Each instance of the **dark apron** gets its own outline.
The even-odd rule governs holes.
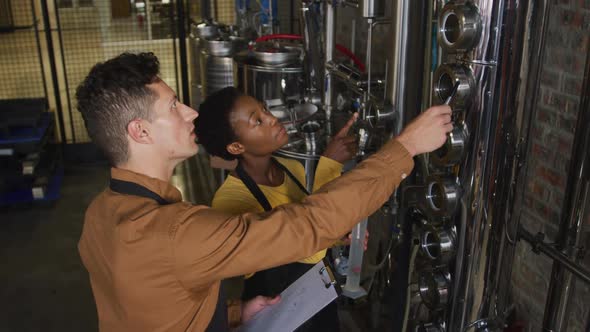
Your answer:
[[[257,272],[251,277],[245,280],[242,296],[242,300],[247,301],[259,295],[274,297],[279,294],[315,265],[295,262]],[[336,302],[332,302],[320,311],[295,331],[302,332],[320,331],[323,332],[339,331],[339,322],[337,312],[337,306]],[[265,211],[271,211],[272,207],[262,191],[251,177],[247,173],[239,162],[235,170],[238,176]],[[310,194],[307,190],[287,168],[275,159],[271,158],[272,162],[284,172],[306,195]]]
[[[113,191],[121,194],[137,196],[155,200],[159,205],[167,205],[172,204],[154,192],[145,187],[133,182],[124,181],[110,178],[110,189]],[[220,285],[219,294],[214,314],[206,330],[208,332],[224,332],[229,331],[229,326],[227,314],[227,310],[225,293],[222,290],[222,285]]]

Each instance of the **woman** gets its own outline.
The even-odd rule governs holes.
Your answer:
[[[288,143],[288,136],[284,127],[260,102],[232,87],[228,87],[213,94],[200,106],[198,119],[195,123],[197,136],[209,154],[228,160],[238,160],[238,165],[217,191],[211,207],[234,214],[267,211],[279,205],[300,201],[309,194],[305,188],[305,172],[303,166],[295,160],[273,157],[272,153]],[[325,249],[309,257],[303,258],[297,262],[258,272],[246,277],[242,299],[247,300],[259,295],[273,296],[279,293],[313,266],[324,258],[326,254]],[[331,141],[319,161],[315,174],[314,191],[341,174],[342,170],[342,163],[352,158],[356,152],[356,138],[346,134],[356,119],[356,113]],[[336,302],[333,302],[300,327],[297,331],[339,331]]]

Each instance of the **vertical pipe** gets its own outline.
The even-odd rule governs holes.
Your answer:
[[[43,83],[44,94],[47,99],[48,97],[47,84],[47,80],[44,66],[42,58],[42,52],[39,33],[38,25],[34,23],[34,29],[37,49],[39,57],[39,62]],[[30,0],[31,9],[31,13],[33,20],[33,22],[37,22],[37,14],[35,8],[35,0]],[[64,131],[66,128],[60,128],[60,131]]]
[[[406,67],[407,57],[407,47],[409,28],[410,5],[417,5],[412,4],[408,1],[399,0],[391,4],[392,16],[391,37],[392,35],[390,50],[388,58],[390,66],[387,77],[387,88],[386,102],[390,104],[396,115],[396,120],[394,134],[398,134],[403,127],[405,119],[404,111],[406,106],[404,101],[405,85],[407,85],[405,71],[409,69]]]
[[[269,18],[270,32],[271,36],[274,32],[274,25],[273,8],[273,0],[269,0]]]
[[[294,23],[295,19],[294,14],[294,0],[290,0],[290,11],[289,15],[290,23],[289,21],[290,27],[289,33],[291,34],[294,34]]]
[[[323,45],[319,42],[322,40],[321,35],[323,30],[322,13],[313,1],[308,1],[302,0],[302,16],[305,56],[304,64],[307,86],[309,90],[307,94],[310,100],[314,103],[317,97],[322,98],[323,94],[322,95],[324,80],[323,81],[324,72],[325,56],[323,50]]]
[[[185,21],[184,0],[176,0],[177,10],[178,19],[177,17],[178,40],[179,46],[180,64],[182,87],[182,100],[184,104],[190,105],[189,85],[188,80],[188,67],[187,56],[186,37],[186,33],[187,27]]]
[[[372,38],[374,25],[373,22],[373,18],[367,18],[368,28],[367,37],[366,58],[365,63],[367,67],[367,75],[368,75],[367,79],[368,83],[367,88],[367,93],[364,94],[364,100],[365,104],[366,104],[371,94],[371,74],[372,68],[371,64],[372,60]],[[362,118],[364,120],[366,120],[366,107],[363,107]]]
[[[45,34],[47,45],[49,58],[49,62],[56,102],[56,105],[59,125],[61,129],[60,131],[61,135],[61,143],[64,144],[66,143],[65,127],[63,116],[63,112],[59,87],[55,55],[53,43],[51,33],[51,27],[49,19],[49,12],[48,7],[47,0],[41,0],[42,11],[43,15],[43,20],[45,28]],[[62,51],[62,53],[62,59],[64,56]]]
[[[333,89],[331,75],[329,75],[327,68],[327,64],[332,61],[334,52],[334,39],[335,21],[334,4],[332,0],[327,0],[325,6],[325,25],[326,29],[325,36],[325,43],[324,47],[325,53],[324,76],[324,96],[323,105],[327,123],[326,129],[328,137],[331,136],[331,123],[332,105]]]
[[[351,24],[352,28],[351,37],[351,52],[354,54],[356,54],[356,20],[354,19],[352,19],[352,23]]]
[[[210,0],[201,0],[200,3],[200,8],[201,20],[203,21],[207,21],[211,20],[211,11]]]
[[[590,114],[588,110],[590,106],[590,61],[587,55],[581,99],[579,107],[571,160],[569,168],[567,186],[566,184],[562,216],[556,244],[563,254],[571,258],[576,256],[579,245],[583,221],[584,193],[590,177],[590,154],[588,150],[590,146]],[[563,331],[567,330],[566,321],[566,310],[572,287],[573,275],[559,262],[554,260],[542,328],[546,331]]]
[[[211,0],[213,5],[213,9],[214,21],[219,21],[218,2],[217,0]]]
[[[148,36],[148,40],[152,40],[152,33],[151,14],[151,7],[150,0],[145,0],[145,7],[146,21]]]

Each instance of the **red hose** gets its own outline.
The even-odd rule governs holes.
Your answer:
[[[348,56],[361,71],[361,72],[365,72],[365,66],[363,62],[353,53],[347,48],[342,45],[336,43],[335,47],[338,51],[347,56]]]
[[[297,40],[301,40],[303,39],[301,35],[285,34],[271,34],[273,35],[268,35],[262,36],[256,39],[255,41],[256,43],[276,39],[280,39]]]
[[[349,49],[342,45],[336,43],[335,47],[339,52],[346,56],[350,58],[353,62],[361,71],[361,72],[365,72],[365,66],[363,62],[353,53]],[[256,43],[276,39],[298,40],[302,40],[304,38],[300,35],[286,34],[273,34],[271,35],[267,35],[259,37],[255,41]]]

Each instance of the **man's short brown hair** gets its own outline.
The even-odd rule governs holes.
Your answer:
[[[124,53],[110,60],[95,65],[76,91],[77,107],[81,113],[88,133],[93,142],[104,152],[112,165],[118,165],[127,161],[129,157],[128,143],[126,137],[128,124],[135,119],[151,120],[151,109],[157,97],[156,93],[146,85],[158,81],[159,61],[152,52],[136,54]]]

